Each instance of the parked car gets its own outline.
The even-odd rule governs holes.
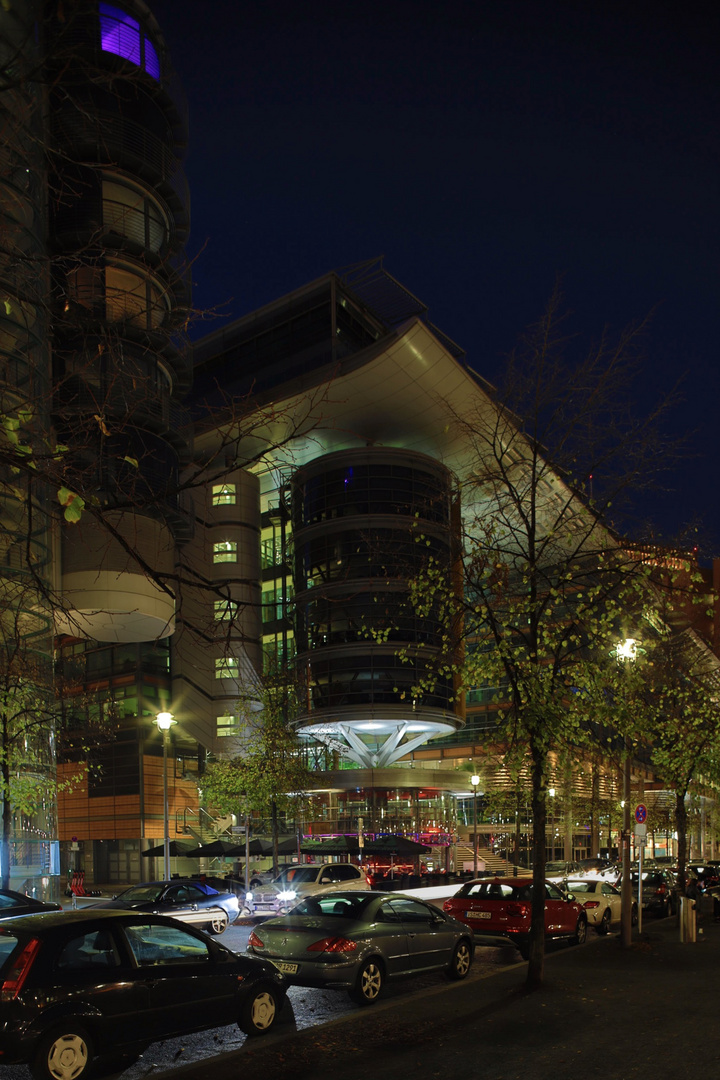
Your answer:
[[[560,861],[547,861],[545,869],[545,874],[546,880],[556,883],[560,883],[565,881],[570,877],[576,877],[582,874],[583,870],[579,862],[568,860]]]
[[[599,878],[586,877],[567,881],[566,888],[583,907],[589,924],[602,936],[610,932],[612,925],[620,923],[622,914],[621,893],[615,886]],[[638,910],[637,903],[634,899],[631,906],[632,918],[632,926],[638,923]]]
[[[210,934],[221,935],[228,926],[236,920],[239,914],[239,900],[232,892],[221,892],[210,886],[199,881],[188,879],[174,879],[170,881],[159,881],[143,883],[131,887],[111,899],[99,901],[88,907],[140,911],[166,915],[182,922],[205,928]]]
[[[665,917],[676,913],[678,907],[676,878],[672,872],[662,867],[654,867],[642,872],[642,911]],[[638,886],[639,871],[634,870],[631,875],[633,895],[637,901],[639,891]]]
[[[249,1035],[260,1035],[270,1030],[285,999],[287,984],[274,965],[252,957],[237,955],[198,930],[165,917],[142,913],[88,909],[32,915],[8,920],[0,924],[0,1050],[3,1064],[28,1063],[35,1080],[84,1080],[96,1064],[121,1072],[153,1041],[235,1023]]]
[[[324,891],[357,890],[367,891],[370,887],[363,870],[350,863],[318,863],[293,866],[285,870],[271,883],[250,891],[245,895],[245,907],[252,914],[272,916],[289,912],[301,898]]]
[[[379,856],[371,856],[364,864],[364,870],[370,888],[382,890],[386,883],[394,879],[396,881],[402,877],[419,874],[423,875],[427,873],[427,867],[425,863],[420,864],[419,871],[415,862],[402,859],[394,860],[389,856],[381,855]]]
[[[442,905],[445,911],[474,929],[476,944],[496,945],[504,940],[512,942],[526,960],[528,955],[533,885],[532,878],[496,878],[492,879],[474,879],[466,883]],[[587,930],[587,917],[582,906],[571,894],[565,896],[554,883],[545,882],[545,932],[548,939],[567,939],[573,944],[585,943]]]
[[[0,919],[43,912],[62,910],[60,903],[39,900],[22,893],[7,889],[0,889]]]
[[[369,1005],[378,999],[387,981],[434,970],[445,970],[451,978],[462,979],[467,975],[473,958],[473,933],[468,927],[432,905],[400,893],[343,891],[306,897],[287,916],[267,920],[253,930],[248,941],[248,951],[255,956],[272,960],[291,983],[303,986],[346,990],[357,1004]]]

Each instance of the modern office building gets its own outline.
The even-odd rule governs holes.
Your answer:
[[[189,199],[182,163],[187,141],[187,109],[158,24],[142,1],[28,3],[0,10],[0,54],[4,145],[0,154],[0,358],[4,417],[22,408],[36,445],[57,447],[85,507],[79,522],[67,521],[50,484],[28,490],[6,483],[3,495],[3,580],[40,582],[45,614],[45,654],[49,661],[54,631],[58,675],[64,682],[63,728],[70,748],[59,777],[69,781],[89,752],[90,772],[62,795],[61,823],[14,820],[13,879],[35,877],[50,866],[44,842],[67,841],[63,858],[92,867],[95,838],[96,874],[138,875],[140,837],[162,835],[162,743],[152,718],[170,704],[170,638],[175,626],[176,594],[163,580],[175,573],[176,545],[191,538],[194,521],[178,495],[178,476],[191,458],[192,432],[181,402],[191,384],[192,364],[182,333],[191,300],[183,250],[189,231]],[[190,738],[177,742],[180,772],[197,775],[197,745]],[[197,785],[178,776],[177,799],[184,812],[197,809]],[[54,768],[55,729],[47,722],[48,769]],[[40,854],[21,842],[43,832]]]

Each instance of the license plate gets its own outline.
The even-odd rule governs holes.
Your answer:
[[[468,918],[481,919],[489,919],[492,917],[492,913],[487,911],[478,911],[470,910],[466,913]]]
[[[295,974],[298,969],[298,964],[294,963],[282,962],[278,962],[274,961],[275,965],[281,973],[290,974]]]

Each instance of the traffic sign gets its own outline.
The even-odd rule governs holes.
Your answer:
[[[645,805],[639,804],[635,809],[635,819],[638,824],[642,824],[646,822],[647,816],[647,810]]]

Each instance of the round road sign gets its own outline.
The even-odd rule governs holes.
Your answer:
[[[642,824],[646,822],[647,816],[647,810],[644,804],[639,804],[635,809],[635,819],[638,824]]]

